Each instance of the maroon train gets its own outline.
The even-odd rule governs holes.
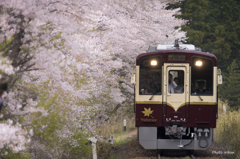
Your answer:
[[[146,149],[167,149],[190,150],[205,150],[210,146],[213,140],[213,130],[216,126],[216,122],[218,115],[218,104],[217,85],[222,83],[221,69],[217,69],[217,59],[213,54],[202,52],[193,45],[187,44],[178,45],[177,40],[174,45],[159,45],[156,47],[151,47],[147,53],[140,54],[136,60],[136,67],[133,73],[131,80],[135,87],[135,101],[136,127],[138,127],[139,143]]]

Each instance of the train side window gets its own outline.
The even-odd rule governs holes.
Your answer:
[[[142,95],[160,95],[162,94],[161,89],[161,85],[162,75],[161,77],[162,72],[162,68],[161,57],[159,56],[155,57],[153,57],[145,58],[140,61],[140,65],[139,84],[139,94]]]
[[[212,96],[213,94],[213,61],[209,59],[205,58],[195,57],[192,58],[191,78],[191,95],[195,95]]]

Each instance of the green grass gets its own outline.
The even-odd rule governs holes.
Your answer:
[[[128,133],[131,130],[135,129],[135,121],[134,117],[124,116],[119,115],[115,115],[110,118],[110,122],[103,124],[102,124],[100,128],[99,126],[96,130],[97,133],[98,131],[98,135],[101,136],[106,139],[106,140],[110,138],[110,136],[114,136],[115,143],[116,142],[117,142],[122,138],[125,133],[123,130],[123,121],[125,118],[127,122],[127,126],[126,129]]]
[[[115,155],[111,155],[113,156],[108,157],[108,159],[121,159],[123,158]]]
[[[214,132],[215,140],[215,141],[223,147],[225,152],[227,151],[234,152],[234,154],[229,154],[229,157],[234,158],[240,158],[240,115],[240,111],[230,111],[229,107],[225,104],[223,102],[219,102],[219,114],[218,112],[219,117],[217,121],[217,126]],[[223,103],[227,108],[227,113],[225,114],[223,110]]]
[[[119,146],[124,144],[128,142],[133,140],[134,138],[135,137],[130,137],[126,139],[124,139],[125,134],[129,132],[122,132],[124,133],[120,133],[113,135],[114,137],[114,145]]]
[[[114,147],[118,147],[132,140],[132,138],[124,139],[125,134],[135,129],[135,123],[134,114],[129,113],[129,114],[123,112],[127,112],[123,110],[126,108],[120,108],[117,113],[116,113],[111,116],[110,115],[110,120],[106,123],[101,125],[101,126],[96,129],[96,132],[98,132],[98,135],[105,139],[104,140],[103,142],[97,142],[97,154],[100,156],[105,156],[105,158],[116,159],[120,158],[114,154],[110,154],[113,148]],[[110,139],[110,135],[114,137],[114,144],[112,145],[106,141]],[[126,132],[123,131],[123,120],[126,119],[127,123]]]
[[[114,145],[119,146],[120,146],[129,142],[133,140],[133,138],[126,138],[128,139],[117,141],[119,142],[114,143]]]

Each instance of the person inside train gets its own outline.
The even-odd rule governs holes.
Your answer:
[[[174,81],[171,73],[169,73],[169,81],[168,92],[171,93],[175,93],[174,89],[178,86],[177,85],[175,81]]]
[[[152,94],[151,88],[150,85],[150,80],[148,79],[144,79],[140,89],[140,94],[144,95],[148,94]]]
[[[140,92],[139,94],[143,95],[160,94],[161,94],[161,84],[160,77],[161,79],[160,73],[153,72],[149,71],[150,72],[143,74],[145,75],[140,78]]]
[[[181,86],[180,87],[179,80],[176,76],[174,79],[174,81],[177,85],[178,86],[174,88],[174,93],[183,93],[184,92],[184,88],[185,87]]]
[[[205,93],[206,91],[205,87],[204,89],[205,85],[205,81],[198,81],[198,86],[196,88],[196,92],[199,93]]]
[[[140,94],[143,94],[141,95],[145,94],[145,90],[147,89],[147,80],[144,78],[142,78],[140,88]]]

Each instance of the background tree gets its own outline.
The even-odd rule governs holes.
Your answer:
[[[240,10],[238,9],[240,6],[240,1],[234,0],[225,1],[223,0],[186,0],[170,5],[169,4],[168,9],[173,8],[180,7],[181,14],[175,15],[176,17],[181,18],[188,21],[182,27],[182,31],[186,31],[187,38],[187,43],[193,44],[201,48],[203,52],[208,52],[212,53],[217,56],[218,62],[218,67],[221,68],[224,73],[224,79],[228,79],[231,73],[230,72],[234,73],[234,69],[230,69],[229,67],[236,67],[240,64],[232,61],[240,61],[240,39],[239,41],[240,33]],[[225,89],[220,89],[219,96],[223,99],[227,99],[232,108],[236,102],[238,93],[236,92],[230,96],[230,94],[225,95],[227,91],[222,91]],[[236,90],[229,84],[224,83],[224,86],[218,86],[226,89],[224,90]],[[234,87],[240,86],[239,84]]]
[[[238,106],[240,104],[238,100],[240,99],[240,94],[239,87],[236,87],[240,85],[240,69],[235,59],[228,68],[226,72],[223,73],[224,77],[222,87],[221,85],[220,90],[222,95],[221,98],[223,101],[227,101],[231,108],[238,110],[239,109]]]
[[[187,43],[191,43],[199,47],[206,52],[210,52],[216,55],[218,59],[219,68],[220,67],[224,72],[234,59],[239,59],[239,49],[237,49],[239,46],[239,41],[238,37],[240,36],[239,23],[239,17],[240,13],[238,9],[240,5],[240,2],[236,0],[225,1],[221,0],[198,0],[194,1],[190,0],[186,0],[170,5],[169,4],[168,9],[173,8],[180,7],[181,14],[175,16],[189,21],[186,24],[182,26],[182,30],[186,32],[188,38]]]

